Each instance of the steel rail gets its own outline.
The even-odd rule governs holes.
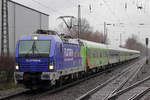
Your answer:
[[[104,83],[89,91],[83,95],[76,99],[77,100],[85,100],[91,96],[93,94],[102,88],[107,85],[112,81],[117,78],[119,78],[117,77],[125,73],[133,67],[129,67],[127,68],[123,71],[110,79]],[[144,59],[141,60],[129,66],[134,66],[140,62],[142,62]]]
[[[135,95],[128,99],[129,100],[138,100],[142,97],[147,93],[150,91],[150,88],[148,86],[147,89],[146,89],[138,94]]]
[[[139,81],[134,84],[122,90],[117,92],[111,96],[107,100],[114,100],[123,94],[131,90],[131,89],[134,89],[136,87],[141,84],[144,83],[146,81],[150,80],[150,76],[147,77],[141,81]],[[145,92],[149,92],[150,91],[149,87],[148,90],[145,91],[144,94]],[[143,93],[138,95],[137,96],[143,96]],[[136,96],[135,97],[136,97]]]
[[[139,65],[140,66],[136,68],[138,69],[132,69],[134,70],[132,74],[131,72],[131,74],[126,80],[122,82],[122,84],[117,87],[113,92],[104,99],[105,100],[110,96],[122,89],[123,87],[131,78],[136,76],[141,69],[145,63],[143,61],[143,63]]]

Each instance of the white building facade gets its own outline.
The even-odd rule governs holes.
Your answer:
[[[25,6],[23,5],[10,0],[8,2],[8,15],[9,31],[9,44],[10,54],[13,55],[14,55],[15,51],[15,48],[17,40],[21,37],[24,36],[31,34],[33,34],[36,30],[41,29],[48,30],[49,24],[49,15],[36,10]],[[1,12],[2,10],[0,10],[0,38],[1,36]],[[2,9],[2,0],[0,0],[0,8]],[[1,47],[1,39],[0,41],[0,49]],[[1,53],[1,48],[0,51]]]

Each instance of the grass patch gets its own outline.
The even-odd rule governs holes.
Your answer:
[[[15,89],[19,87],[24,87],[21,85],[17,85],[13,82],[8,82],[10,83],[2,82],[4,83],[0,83],[0,91],[8,90],[13,89]]]

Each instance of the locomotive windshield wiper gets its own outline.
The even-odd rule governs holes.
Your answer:
[[[32,47],[25,55],[25,57],[28,57],[29,53],[32,49]]]
[[[37,51],[37,53],[39,56],[40,57],[39,51],[36,46],[35,41],[34,41],[32,45],[32,48],[26,53],[25,57],[29,57],[27,56],[31,53],[29,53],[32,49],[32,55],[35,56],[35,51]]]
[[[40,56],[40,55],[39,51],[36,46],[35,41],[34,41],[32,45],[32,52],[33,56],[35,56],[35,52],[36,50],[39,58]]]

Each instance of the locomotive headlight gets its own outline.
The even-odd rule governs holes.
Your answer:
[[[19,66],[17,64],[16,66],[16,70],[19,70]]]
[[[38,40],[38,37],[36,36],[33,37],[34,40]]]
[[[49,65],[49,69],[52,70],[54,69],[54,66],[53,65]]]
[[[54,68],[54,62],[51,62],[49,65],[49,70],[53,70]]]

